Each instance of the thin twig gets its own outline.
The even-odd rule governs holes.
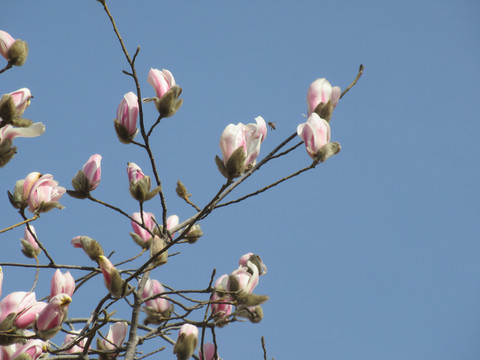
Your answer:
[[[340,99],[355,85],[362,75],[364,70],[364,66],[361,64],[359,67],[358,73],[354,81],[344,90],[340,96]]]
[[[294,173],[275,182],[261,189],[249,194],[235,200],[234,200],[224,203],[218,205],[214,208],[218,208],[242,201],[248,198],[259,194],[281,183],[294,177],[299,175],[304,172],[314,168],[314,167],[318,164],[314,162],[309,166]]]
[[[25,220],[19,223],[3,229],[1,231],[0,229],[0,234],[13,229],[17,227],[25,224],[29,222],[34,221],[40,217],[39,214],[36,213],[32,218],[28,219]]]

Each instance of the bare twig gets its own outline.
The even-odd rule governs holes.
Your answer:
[[[17,227],[25,224],[29,222],[34,221],[40,217],[39,214],[36,213],[32,218],[28,219],[25,220],[21,222],[6,228],[0,230],[0,234],[13,229]]]
[[[364,70],[364,66],[361,64],[359,67],[358,73],[354,81],[344,90],[340,96],[340,99],[355,85],[362,75]]]

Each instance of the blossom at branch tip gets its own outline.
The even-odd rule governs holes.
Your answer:
[[[34,324],[34,331],[42,340],[47,340],[55,336],[60,330],[65,319],[66,319],[68,311],[68,307],[72,300],[70,296],[66,294],[58,294],[50,299],[48,304],[38,316]]]
[[[95,240],[87,236],[76,236],[71,240],[71,244],[76,248],[82,248],[87,255],[94,261],[98,261],[99,256],[104,255],[104,252],[100,244]]]
[[[101,164],[102,156],[98,154],[93,154],[83,166],[82,171],[87,179],[89,184],[90,191],[94,191],[100,182],[101,178]]]
[[[30,100],[33,96],[28,88],[22,88],[8,94],[6,95],[11,97],[15,106],[16,111],[15,114],[17,116],[22,116],[27,107],[30,105]]]
[[[176,85],[175,80],[172,74],[169,70],[163,69],[161,71],[157,69],[151,68],[148,75],[147,80],[149,84],[153,87],[156,94],[157,98],[161,99],[172,87]]]
[[[199,353],[198,355],[200,360],[221,360],[218,355],[218,348],[217,351],[217,356],[215,356],[215,345],[211,343],[204,343],[202,348],[200,350],[199,348]]]
[[[115,350],[121,347],[127,334],[128,326],[127,322],[116,322],[115,324],[111,325],[108,332],[106,337],[102,340],[97,337],[97,349],[101,351],[108,350]],[[118,356],[118,352],[116,353],[100,354],[100,360],[114,359]]]
[[[72,185],[76,191],[69,190],[68,193],[70,196],[82,199],[87,198],[91,191],[95,190],[100,182],[101,178],[101,164],[102,156],[98,154],[93,154],[83,166],[83,168],[76,173],[72,180]]]
[[[232,178],[240,176],[243,172],[255,165],[256,159],[259,155],[261,143],[265,140],[267,132],[266,121],[260,116],[255,118],[257,124],[251,123],[245,125],[239,122],[237,125],[231,124],[227,125],[222,134],[219,143],[223,158],[221,161],[217,155],[216,160],[217,166],[222,174],[228,178]]]
[[[250,252],[242,256],[239,261],[239,265],[242,267],[248,268],[248,264],[247,266],[248,261],[249,261],[257,267],[260,276],[261,275],[266,274],[267,270],[267,268],[260,257],[260,256],[254,254]]]
[[[88,337],[84,337],[78,344],[73,346],[69,349],[61,352],[63,354],[71,354],[78,353],[82,352],[86,343]],[[72,342],[76,341],[79,333],[81,332],[79,331],[73,331],[73,333],[70,333],[66,335],[63,343],[60,348],[63,348],[69,346]]]
[[[297,134],[301,137],[305,144],[307,152],[313,160],[323,162],[329,157],[336,154],[340,151],[340,143],[330,143],[331,133],[330,126],[328,122],[320,117],[317,113],[312,113],[306,122],[297,126]]]
[[[151,68],[147,78],[148,83],[151,84],[155,91],[156,97],[143,99],[144,102],[148,102],[153,101],[158,111],[162,117],[169,117],[175,114],[183,103],[183,99],[178,99],[182,91],[181,87],[177,85],[171,72],[165,69],[161,70]]]
[[[127,170],[129,182],[129,188],[131,196],[139,202],[143,202],[151,199],[155,196],[160,192],[161,188],[162,187],[158,186],[154,189],[150,191],[151,185],[151,181],[150,177],[145,175],[140,167],[133,162],[129,162],[127,165]]]
[[[125,94],[119,105],[117,109],[117,117],[114,121],[115,128],[118,137],[121,142],[127,144],[132,142],[138,132],[137,126],[137,122],[139,111],[138,98],[133,92],[129,92]]]
[[[54,180],[52,174],[46,174],[37,179],[32,186],[27,198],[28,206],[28,210],[33,213],[36,212],[45,212],[49,211],[55,207],[63,210],[63,206],[57,202],[66,191],[65,187],[58,186],[58,182]]]
[[[26,225],[25,228],[24,238],[20,239],[22,247],[22,253],[26,256],[30,258],[34,258],[38,256],[41,252],[41,250],[36,240],[35,241],[36,233],[33,225],[30,225],[30,231]]]
[[[47,346],[45,342],[41,340],[37,339],[32,339],[27,341],[24,345],[20,344],[17,344],[17,348],[15,352],[11,354],[8,358],[13,360],[17,359],[20,355],[27,355],[30,357],[27,359],[35,360],[39,359],[41,355],[47,352]]]
[[[324,78],[321,78],[314,81],[310,86],[307,93],[307,100],[308,116],[310,116],[313,112],[317,112],[319,116],[323,118],[328,121],[330,120],[331,113],[336,106],[340,98],[341,90],[339,86],[332,87],[329,81]],[[324,109],[326,105],[328,109]]]
[[[108,258],[102,255],[98,257],[98,263],[104,277],[104,283],[110,294],[114,298],[120,298],[132,291],[132,289],[128,283],[127,285],[121,277],[119,272],[113,265]]]
[[[154,279],[148,279],[145,285],[144,289],[142,293],[142,298],[145,302],[144,310],[148,317],[144,320],[145,324],[154,324],[158,325],[170,317],[170,316],[173,311],[173,305],[166,299],[161,297],[157,297],[153,299],[145,300],[157,295],[161,295],[165,291],[163,287],[159,281]]]
[[[185,324],[180,328],[178,337],[173,349],[173,353],[177,355],[177,360],[186,360],[190,358],[193,354],[198,344],[198,328],[191,324]]]
[[[73,295],[75,288],[75,281],[69,271],[64,274],[63,275],[59,269],[57,269],[54,274],[51,280],[51,284],[50,299],[51,299],[55,296],[63,293],[69,295],[70,297]]]
[[[143,212],[143,219],[145,227],[150,230],[150,232],[143,228],[138,223],[142,224],[142,217],[140,212],[136,212],[132,214],[132,218],[131,225],[134,232],[130,234],[134,241],[139,245],[146,249],[150,248],[150,242],[152,238],[151,232],[152,234],[156,228],[156,222],[154,214],[152,213]]]
[[[0,55],[6,59],[8,62],[8,56],[7,56],[9,48],[12,46],[15,41],[15,39],[8,33],[4,31],[0,30]]]
[[[28,46],[26,42],[19,39],[15,39],[8,33],[4,31],[0,30],[0,53],[11,65],[20,66],[24,64],[27,58],[28,54]]]
[[[0,323],[2,328],[8,328],[8,324],[4,323],[8,320],[9,315],[13,313],[14,315],[10,324],[22,329],[29,327],[34,321],[36,317],[43,309],[48,304],[41,302],[37,302],[36,297],[34,292],[25,292],[19,291],[17,292],[13,292],[7,295],[0,303]]]

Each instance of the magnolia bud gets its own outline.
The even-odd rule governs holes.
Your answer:
[[[87,236],[77,236],[70,241],[72,245],[77,248],[82,248],[87,255],[94,261],[98,261],[100,256],[104,255],[104,252],[100,244],[95,240]]]
[[[196,326],[189,324],[184,324],[180,329],[178,338],[175,344],[173,349],[173,353],[177,355],[177,360],[186,360],[190,358],[193,354],[198,343],[198,329]]]
[[[16,66],[20,66],[24,64],[27,58],[28,54],[28,46],[26,42],[19,39],[17,39],[13,44],[8,51],[7,56],[9,60],[9,63]]]
[[[166,247],[166,243],[163,239],[158,236],[156,236],[152,239],[150,249],[150,256],[152,257],[156,254],[161,251]],[[167,263],[168,259],[168,250],[164,250],[161,254],[157,255],[155,259],[152,264],[155,266],[159,266],[164,264]]]
[[[191,244],[195,243],[202,235],[203,237],[203,232],[201,229],[199,224],[194,224],[185,236],[185,239]]]
[[[337,142],[331,142],[322,147],[317,154],[316,158],[321,162],[325,162],[328,158],[339,153],[341,149],[341,145]]]

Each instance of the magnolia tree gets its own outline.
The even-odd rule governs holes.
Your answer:
[[[168,70],[150,69],[147,81],[153,88],[155,97],[141,98],[141,80],[137,76],[135,64],[139,49],[131,56],[125,46],[105,1],[100,1],[112,24],[129,67],[124,73],[132,79],[132,91],[120,96],[113,126],[120,142],[143,149],[150,164],[150,169],[142,169],[133,162],[128,162],[127,171],[130,195],[138,204],[138,211],[131,214],[105,201],[97,199],[92,193],[101,185],[101,154],[92,154],[73,177],[71,187],[59,186],[53,175],[33,171],[24,175],[7,191],[12,210],[17,210],[23,221],[0,230],[2,234],[20,226],[26,229],[21,244],[23,254],[37,263],[32,271],[33,287],[28,291],[19,284],[18,290],[7,294],[1,294],[4,275],[0,269],[0,359],[35,359],[48,356],[53,359],[72,359],[96,357],[100,359],[139,359],[160,353],[168,347],[179,359],[220,359],[221,345],[216,342],[216,333],[221,328],[239,321],[261,322],[263,315],[262,305],[270,298],[255,291],[261,277],[268,272],[259,254],[248,253],[241,256],[229,274],[217,276],[214,271],[201,288],[184,290],[168,287],[155,277],[155,268],[168,266],[168,260],[180,243],[197,243],[203,234],[200,224],[218,208],[236,204],[316,167],[340,151],[340,143],[331,141],[331,117],[339,101],[357,81],[363,72],[362,65],[353,83],[343,91],[324,78],[313,81],[306,94],[307,102],[306,122],[297,125],[296,131],[263,157],[259,158],[262,143],[266,140],[268,131],[275,130],[275,123],[267,123],[260,115],[251,123],[226,124],[219,141],[221,156],[215,156],[216,165],[225,182],[208,203],[202,205],[193,203],[185,186],[178,180],[176,194],[194,209],[194,214],[185,220],[168,213],[161,180],[150,143],[153,135],[162,119],[174,116],[183,104],[182,89],[176,82],[174,75]],[[92,201],[120,214],[131,226],[132,248],[138,246],[138,255],[114,264],[99,242],[85,234],[71,239],[71,246],[86,254],[73,264],[65,265],[56,263],[49,253],[50,242],[38,238],[33,225],[45,213],[52,211],[48,216],[55,216],[56,209],[63,209],[62,197],[66,194],[81,201]],[[23,118],[33,96],[28,88],[18,90],[6,89],[0,101],[0,164],[5,170],[17,151],[13,143],[16,137],[33,137],[42,135],[45,130],[44,124]],[[240,198],[226,202],[226,197],[266,163],[287,155],[303,144],[312,164]],[[0,53],[7,62],[1,73],[24,64],[28,54],[27,42],[12,37],[7,31],[0,31]],[[67,315],[70,304],[81,300],[82,296],[97,297],[96,307],[83,318],[72,318]],[[103,276],[105,287],[94,294],[82,292],[82,286],[98,274]],[[37,288],[37,281],[44,269],[56,269],[48,289]],[[154,106],[159,116],[152,121],[144,118],[143,106]],[[146,201],[158,206],[156,214],[144,211]],[[128,309],[124,318],[115,315],[116,309],[122,307]],[[68,272],[73,269],[84,273],[77,280]],[[3,266],[32,267],[29,263],[3,264]],[[127,266],[139,258],[141,264],[132,269]],[[142,345],[153,344],[148,352],[141,352]],[[37,294],[48,295],[38,301]]]

